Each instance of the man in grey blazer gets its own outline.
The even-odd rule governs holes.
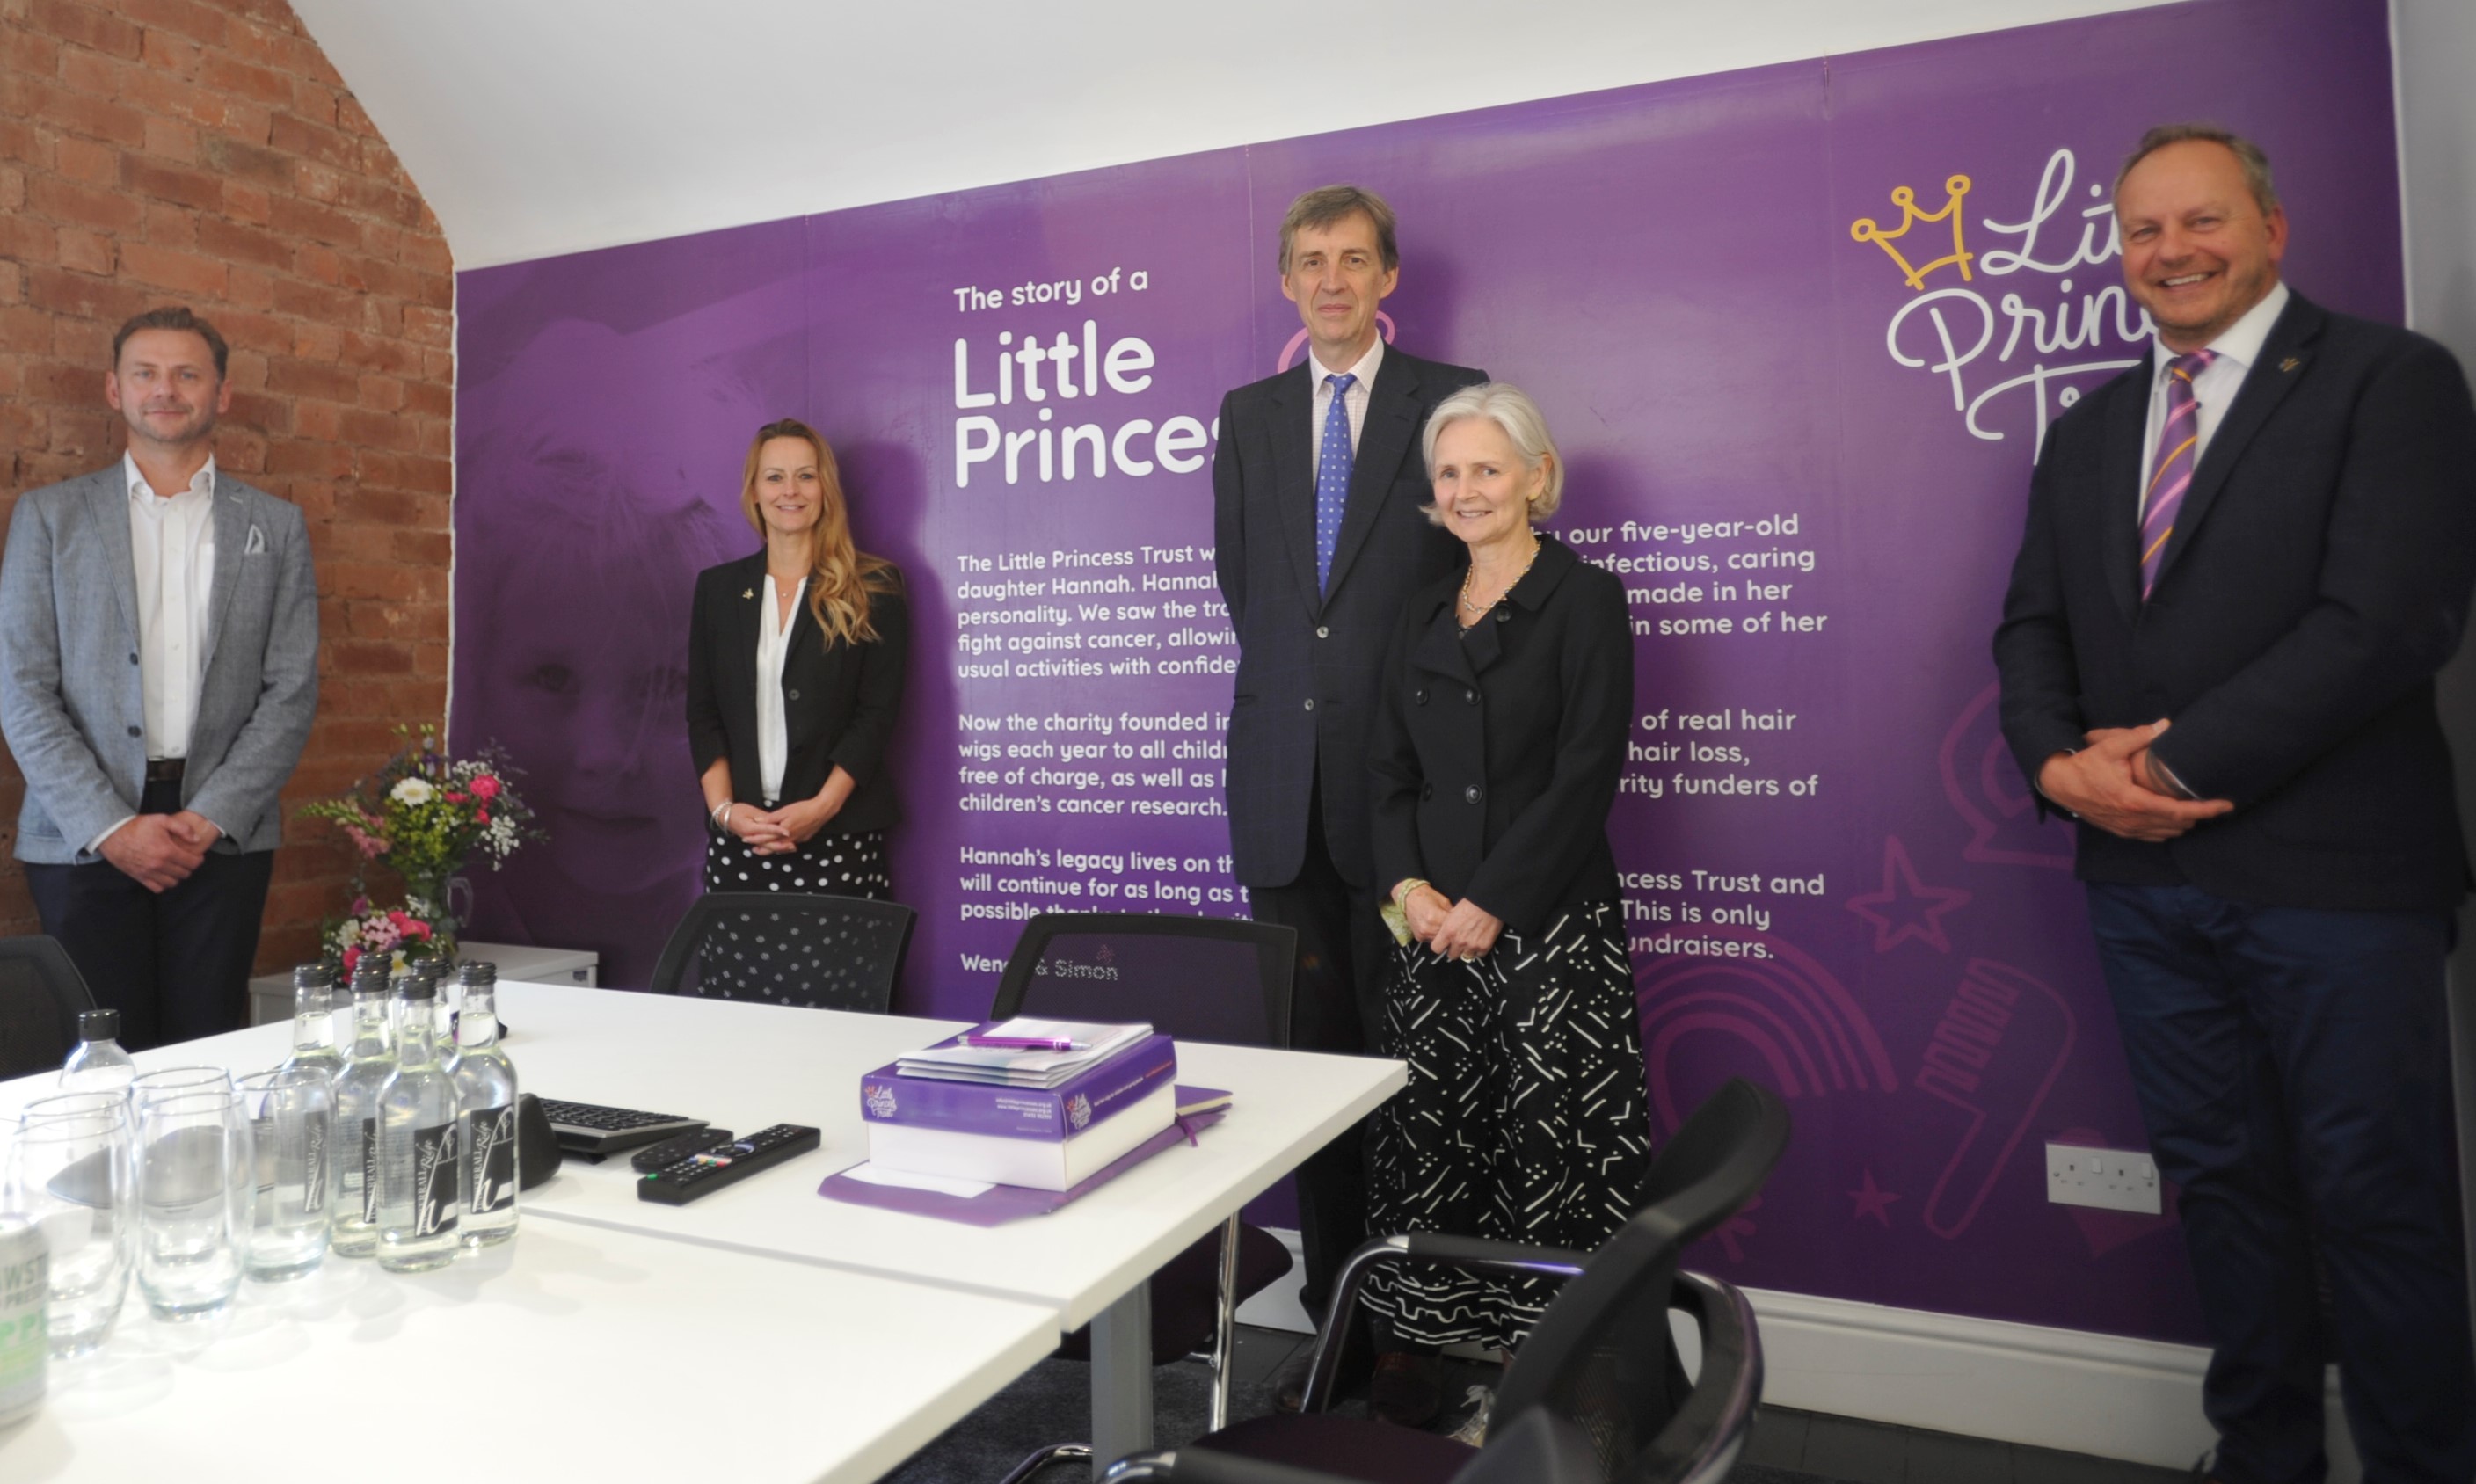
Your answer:
[[[116,334],[105,398],[128,424],[127,455],[113,466],[21,495],[0,558],[0,726],[27,784],[14,847],[46,932],[61,941],[101,1004],[121,1011],[123,1043],[142,1048],[236,1028],[246,1023],[247,988],[282,822],[279,798],[310,733],[316,700],[317,602],[304,520],[295,507],[216,472],[212,430],[231,401],[226,342],[210,324],[182,307],[140,313]]]

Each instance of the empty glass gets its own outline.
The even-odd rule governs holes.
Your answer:
[[[247,1277],[266,1283],[306,1277],[322,1263],[329,1241],[331,1144],[334,1096],[330,1078],[317,1069],[295,1067],[245,1076],[235,1085],[243,1118],[249,1123],[255,1157],[255,1206],[244,1261]]]
[[[124,1299],[136,1244],[136,1206],[133,1184],[132,1137],[127,1101],[115,1092],[71,1094],[37,1100],[25,1107],[8,1160],[8,1203],[40,1229],[48,1245],[50,1291],[46,1313],[50,1350],[58,1358],[94,1351],[109,1338]]]
[[[210,1088],[156,1096],[138,1103],[136,1150],[139,1209],[137,1281],[157,1319],[179,1323],[208,1317],[226,1307],[237,1289],[251,1234],[256,1185],[251,1131],[238,1096],[228,1088]]]
[[[230,1091],[231,1075],[221,1067],[188,1066],[149,1072],[135,1077],[127,1092],[133,1119],[148,1102],[191,1092]]]

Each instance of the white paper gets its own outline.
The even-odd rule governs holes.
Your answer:
[[[875,1185],[924,1190],[966,1199],[977,1197],[994,1188],[994,1183],[879,1169],[867,1161],[840,1172],[842,1175]]]

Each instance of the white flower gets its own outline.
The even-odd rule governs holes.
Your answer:
[[[435,792],[432,784],[420,778],[409,776],[399,780],[389,792],[390,799],[398,803],[409,805],[418,805],[431,802]]]

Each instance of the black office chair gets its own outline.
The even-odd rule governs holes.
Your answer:
[[[0,939],[0,1077],[11,1077],[60,1067],[79,1042],[77,1020],[80,1011],[98,1008],[84,979],[58,941],[43,934]]]
[[[1676,1271],[1679,1254],[1754,1198],[1787,1146],[1790,1116],[1778,1096],[1739,1077],[1705,1101],[1658,1153],[1647,1180],[1649,1202],[1590,1256],[1431,1233],[1376,1239],[1355,1251],[1339,1278],[1336,1306],[1354,1303],[1366,1274],[1378,1267],[1419,1262],[1504,1276],[1546,1275],[1569,1279],[1523,1345],[1498,1394],[1487,1446],[1477,1451],[1446,1437],[1326,1412],[1340,1357],[1333,1325],[1319,1344],[1301,1415],[1264,1417],[1209,1434],[1184,1448],[1128,1456],[1103,1476],[1127,1484],[1475,1484],[1517,1479],[1536,1484],[1713,1484],[1732,1469],[1761,1395],[1762,1364],[1755,1319],[1743,1296],[1723,1281]],[[1693,1316],[1701,1335],[1700,1374],[1688,1381],[1668,1323],[1671,1307]]]
[[[915,909],[903,904],[854,898],[786,893],[709,893],[693,903],[668,940],[654,972],[651,992],[885,1014],[916,921]]]
[[[1287,1048],[1296,951],[1295,929],[1250,921],[1139,913],[1044,914],[1028,921],[1002,975],[990,1014],[994,1021],[1025,1014],[1050,1019],[1147,1022],[1178,1041]],[[1151,1354],[1155,1364],[1201,1352],[1215,1374],[1208,1420],[1215,1428],[1226,1422],[1236,1306],[1283,1277],[1293,1263],[1279,1240],[1233,1215],[1223,1227],[1171,1259],[1151,1278]],[[1076,1443],[1042,1449],[1016,1466],[1003,1484],[1018,1484],[1052,1461],[1090,1456],[1089,1445]],[[1056,1352],[1061,1359],[1089,1359],[1089,1327],[1069,1334]]]

